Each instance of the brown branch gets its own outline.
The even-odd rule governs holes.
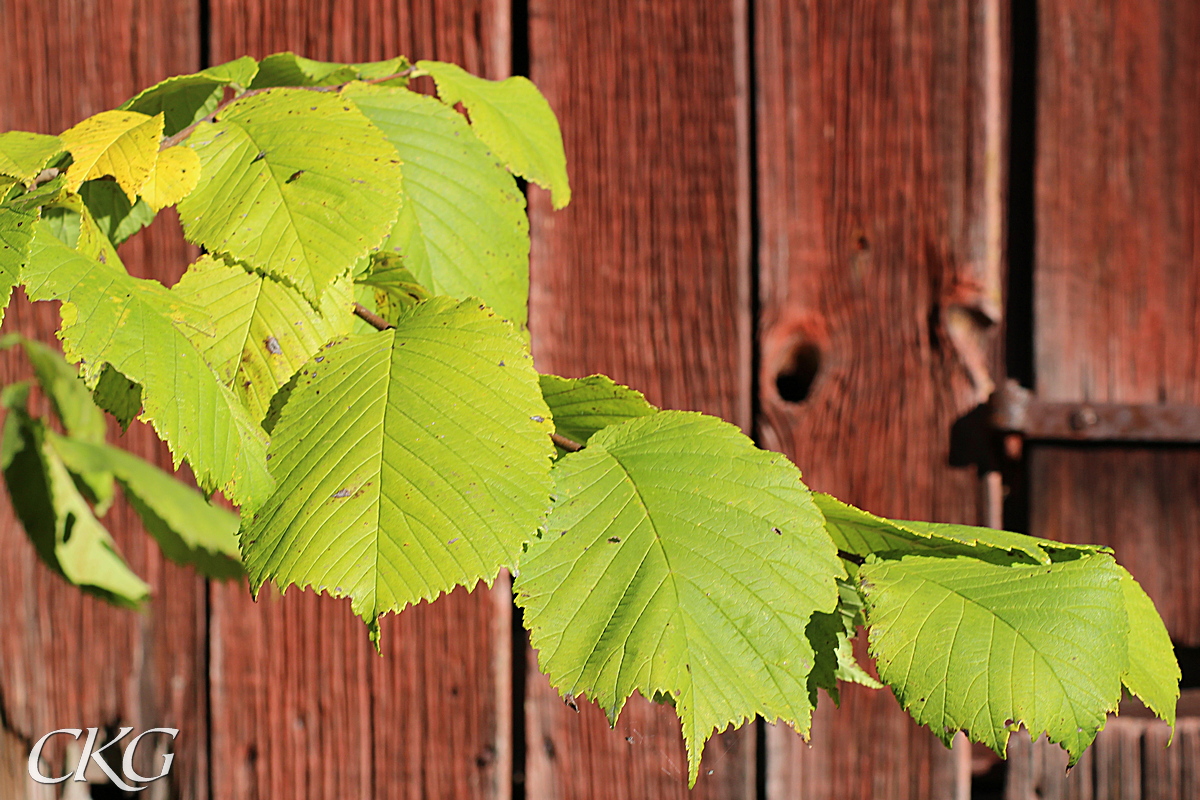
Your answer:
[[[35,189],[58,176],[61,171],[57,168],[51,167],[43,170],[36,176],[29,190]]]
[[[380,331],[388,330],[394,327],[379,315],[369,310],[361,304],[356,302],[354,305],[354,314]]]
[[[175,134],[164,139],[160,145],[160,152],[178,144],[187,139],[201,122],[214,122],[219,114],[231,104],[243,99],[275,89],[282,89],[287,88],[321,92],[340,91],[354,81],[331,86],[293,86],[267,87],[245,91],[219,104],[212,113],[194,122]],[[411,75],[416,71],[414,66],[410,66],[404,70],[377,78],[359,81],[368,84],[377,84]]]
[[[838,552],[838,556],[842,559],[846,561],[860,566],[865,563],[865,559],[859,555],[848,553],[839,549]]]
[[[568,452],[576,452],[583,449],[583,445],[557,433],[552,433],[551,438],[556,445]]]

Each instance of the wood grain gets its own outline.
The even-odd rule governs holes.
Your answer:
[[[267,594],[254,605],[243,586],[213,588],[212,711],[214,762],[226,766],[213,772],[214,797],[371,798],[508,798],[511,790],[511,599],[503,580],[494,590],[458,591],[430,606],[418,606],[385,623],[382,659],[371,652],[362,623],[350,614],[348,604],[293,591],[282,597]],[[248,54],[258,57],[286,49],[319,60],[364,61],[403,56],[452,60],[489,77],[505,77],[511,64],[508,0],[311,2],[212,0],[210,57],[215,63]]]
[[[1200,5],[1165,1],[1135,2],[1128,0],[1045,0],[1041,2],[1036,193],[1036,374],[1038,395],[1048,400],[1200,403],[1200,253],[1196,246],[1200,217],[1200,83]]]
[[[1028,460],[1031,492],[1031,528],[1036,534],[1070,542],[1095,542],[1113,547],[1118,561],[1128,569],[1151,596],[1177,644],[1192,647],[1200,646],[1200,542],[1195,534],[1200,525],[1200,450],[1185,448],[1058,447],[1040,446],[1033,448]]]
[[[105,520],[131,567],[152,585],[153,598],[144,614],[118,609],[84,595],[43,566],[12,514],[6,494],[0,502],[0,594],[7,614],[0,632],[0,722],[6,730],[0,738],[0,771],[0,797],[38,797],[24,770],[31,742],[55,728],[96,726],[179,727],[169,788],[173,796],[188,800],[208,798],[206,642],[206,584],[191,571],[164,561],[131,510],[120,501]],[[90,0],[13,0],[0,4],[0,39],[6,56],[0,81],[0,130],[21,129],[57,133],[88,115],[117,105],[143,87],[169,75],[194,70],[199,65],[198,5],[190,0],[167,5],[118,0],[103,3]],[[120,252],[131,272],[170,281],[193,257],[169,214]],[[18,298],[7,313],[3,328],[52,343],[59,322],[55,303],[32,305]],[[149,429],[137,422],[124,438],[112,427],[109,438],[170,470],[170,456]],[[28,367],[16,352],[0,357],[0,381],[29,377]],[[149,753],[139,752],[143,774],[150,770]],[[62,747],[54,748],[51,758],[60,763]]]
[[[1198,796],[1200,789],[1197,761],[1200,756],[1200,718],[1180,717],[1170,747],[1171,729],[1165,724],[1154,719],[1111,717],[1093,746],[1070,772],[1066,771],[1067,755],[1062,749],[1042,739],[1033,744],[1023,733],[1013,737],[1009,745],[1010,767],[1004,795],[1005,800],[1173,800]]]
[[[1200,404],[1200,142],[1195,134],[1200,122],[1200,8],[1195,3],[1049,0],[1041,2],[1036,193],[1036,392],[1047,400]],[[1177,643],[1200,646],[1200,559],[1194,536],[1200,516],[1200,448],[1141,449],[1037,447],[1029,454],[1031,533],[1056,539],[1108,543],[1154,599]]]
[[[994,369],[995,337],[986,322],[998,316],[1001,132],[997,130],[1002,82],[997,49],[1002,23],[999,4],[958,2],[891,3],[766,0],[756,10],[758,162],[761,441],[793,457],[812,486],[885,516],[980,524],[985,518],[977,472],[951,453],[951,430],[987,393]],[[889,693],[846,686],[841,710],[823,700],[814,718],[811,747],[782,727],[768,733],[767,784],[769,797],[852,798],[948,798],[962,791],[963,762],[907,717]]]
[[[643,391],[654,404],[714,413],[750,430],[751,313],[748,224],[745,7],[735,1],[635,0],[626,3],[533,0],[529,4],[530,74],[562,120],[574,200],[565,211],[552,212],[544,192],[531,188],[532,262],[531,330],[538,369],[569,376],[601,372]],[[595,706],[584,702],[578,715],[565,706],[531,660],[526,685],[526,796],[532,799],[750,797],[754,790],[754,730],[721,736],[709,742],[696,790],[687,791],[685,759],[678,722],[671,710],[633,697],[612,732]]]
[[[470,72],[494,78],[507,77],[511,68],[511,0],[255,0],[210,0],[211,60],[217,63],[248,55],[258,58],[287,49],[313,59],[347,62],[382,60],[404,55],[412,59],[452,60]]]

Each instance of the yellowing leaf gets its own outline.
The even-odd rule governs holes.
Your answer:
[[[225,108],[216,122],[201,122],[185,143],[199,154],[204,170],[199,186],[178,205],[186,238],[216,255],[227,255],[255,270],[265,272],[299,289],[314,306],[330,283],[383,241],[399,214],[401,177],[399,156],[387,139],[358,109],[336,94],[297,89],[273,89],[237,100]]]
[[[187,333],[222,382],[234,391],[255,420],[262,420],[267,414],[273,395],[327,342],[349,333],[352,325],[350,283],[348,277],[337,278],[323,295],[317,309],[311,307],[299,292],[276,281],[206,255],[190,266],[171,293],[209,312],[213,330],[192,330]]]
[[[157,162],[140,191],[142,197],[150,207],[156,211],[177,203],[189,194],[198,184],[201,171],[200,157],[191,149],[181,146],[174,146],[159,153]]]
[[[187,303],[155,281],[129,277],[111,245],[100,235],[97,249],[89,243],[91,223],[87,223],[76,250],[65,246],[44,224],[37,229],[24,275],[26,293],[34,300],[62,300],[60,338],[69,361],[84,363],[81,373],[88,385],[96,384],[106,363],[141,388],[142,416],[169,446],[176,462],[187,459],[202,490],[219,490],[238,505],[254,507],[271,494],[272,482],[266,466],[266,437],[230,390],[217,379],[186,331],[210,325],[204,310]]]
[[[82,121],[61,135],[64,148],[72,154],[74,161],[67,172],[67,189],[75,192],[84,181],[107,176],[113,177],[132,202],[153,169],[159,155],[158,149],[163,130],[163,114],[152,116],[128,111],[105,111]]]

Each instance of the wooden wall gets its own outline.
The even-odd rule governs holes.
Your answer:
[[[1001,488],[977,407],[1011,368],[1046,399],[1200,403],[1200,118],[1200,5],[1174,0],[563,0],[0,0],[0,127],[56,132],[163,77],[236,57],[291,49],[317,59],[360,61],[396,55],[451,60],[492,78],[523,71],[541,87],[562,120],[575,202],[554,213],[544,192],[531,188],[531,327],[538,368],[567,375],[603,372],[643,390],[654,403],[718,414],[796,460],[812,485],[882,514],[974,523],[998,523]],[[38,797],[23,772],[31,740],[58,726],[120,725],[180,727],[170,796],[182,798],[761,798],[966,798],[971,792],[970,749],[947,750],[902,713],[889,693],[848,688],[840,710],[822,700],[809,746],[793,733],[758,724],[710,742],[696,790],[688,792],[679,727],[670,710],[634,699],[612,732],[595,706],[567,709],[538,670],[514,616],[506,581],[389,618],[379,659],[344,604],[297,591],[251,602],[244,585],[210,584],[162,560],[125,507],[116,510],[118,545],[155,591],[146,613],[118,611],[83,597],[41,567],[4,501],[0,501],[0,595],[8,613],[0,631],[0,797]],[[1159,603],[1179,644],[1200,646],[1200,455],[1186,448],[1036,447],[1027,449],[1028,523],[1039,536],[1111,543]],[[168,217],[122,250],[133,272],[171,282],[194,255]],[[55,309],[16,302],[4,327],[48,339],[57,325]],[[122,443],[167,465],[165,449],[137,423]],[[1014,776],[1037,773],[1041,751],[1017,750]],[[0,360],[0,381],[24,375],[25,364],[14,354]]]

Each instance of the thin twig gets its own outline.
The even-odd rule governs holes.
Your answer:
[[[267,87],[245,91],[219,104],[212,113],[194,122],[175,134],[164,139],[160,145],[160,151],[179,144],[188,138],[201,122],[214,122],[219,114],[234,102],[275,89],[298,89],[321,92],[340,91],[354,81],[331,86],[313,86]],[[396,79],[413,75],[416,71],[415,67],[411,66],[404,70],[377,78],[359,81],[366,84],[377,84]]]
[[[361,304],[356,302],[354,305],[354,314],[374,327],[378,330],[382,331],[390,329],[394,327],[379,315],[369,310]]]
[[[61,171],[57,168],[51,167],[43,170],[36,176],[29,190],[35,189],[43,184],[48,182],[58,176]]]
[[[585,446],[558,433],[552,433],[551,437],[554,443],[567,452],[577,452]]]
[[[861,556],[845,552],[839,549],[838,551],[838,555],[841,559],[860,566],[865,563],[865,559]]]

